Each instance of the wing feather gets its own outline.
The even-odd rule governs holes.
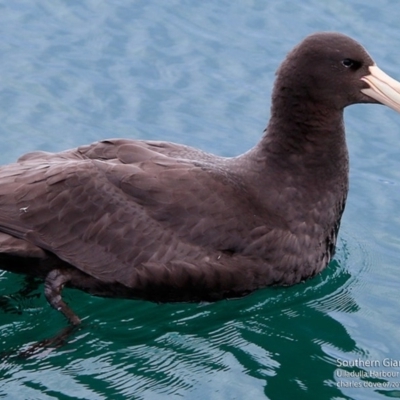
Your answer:
[[[198,269],[202,263],[210,264],[208,249],[217,253],[226,248],[234,248],[246,234],[235,218],[235,197],[239,208],[238,186],[226,184],[231,177],[215,176],[215,170],[211,173],[206,163],[196,162],[185,159],[173,159],[167,155],[178,149],[155,144],[134,145],[121,141],[118,146],[113,142],[106,142],[79,149],[78,156],[72,152],[51,155],[36,153],[24,157],[17,163],[0,169],[0,230],[28,242],[34,248],[47,250],[86,273],[105,282],[117,282],[133,285],[159,268],[165,269],[168,279],[173,279],[168,270],[187,268],[193,271],[195,261]],[[218,234],[222,231],[231,232],[231,237]],[[183,259],[191,259],[193,263],[181,264]],[[223,208],[229,203],[231,208]],[[185,149],[185,154],[191,153]]]

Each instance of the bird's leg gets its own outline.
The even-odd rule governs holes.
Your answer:
[[[61,312],[69,321],[73,326],[78,326],[81,322],[81,320],[63,300],[61,296],[62,289],[67,282],[71,280],[71,276],[70,271],[63,269],[55,269],[50,271],[46,277],[44,285],[44,289],[45,297],[52,307]]]
[[[41,350],[45,350],[51,347],[58,348],[65,344],[66,341],[76,330],[81,328],[81,320],[67,305],[62,299],[61,294],[63,288],[65,284],[73,279],[73,271],[66,269],[52,269],[47,275],[45,279],[44,290],[46,298],[53,308],[62,312],[69,321],[71,325],[63,329],[57,334],[51,338],[40,341],[29,346],[27,350],[19,351],[17,354],[18,358],[26,359],[32,356],[39,355]],[[0,360],[6,358],[13,356],[13,352],[0,352]]]

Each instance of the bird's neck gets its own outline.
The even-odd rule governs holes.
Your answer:
[[[343,120],[343,110],[333,110],[321,104],[317,104],[303,99],[293,99],[289,101],[283,98],[282,104],[276,99],[271,111],[271,118],[257,149],[265,160],[280,163],[292,164],[299,168],[310,169],[313,174],[318,173],[318,169],[323,168],[327,173],[330,169],[334,175],[344,168],[347,172],[348,157]]]
[[[271,119],[260,142],[242,157],[242,161],[247,165],[248,179],[257,181],[261,190],[267,190],[270,185],[278,186],[293,185],[301,190],[305,190],[309,187],[317,187],[321,192],[332,191],[340,191],[343,195],[347,194],[349,162],[343,120],[343,110],[335,112],[326,108],[298,102],[285,102],[285,107],[274,104],[271,111]],[[265,182],[264,186],[259,184]]]

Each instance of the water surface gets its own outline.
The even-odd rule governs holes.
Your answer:
[[[0,397],[10,399],[286,399],[374,399],[400,397],[400,368],[383,366],[383,359],[400,360],[399,306],[400,194],[400,115],[382,106],[361,105],[349,108],[345,113],[351,164],[351,188],[340,234],[337,255],[329,267],[316,278],[291,288],[261,290],[243,299],[209,304],[155,304],[146,302],[97,298],[74,290],[65,290],[66,299],[85,323],[62,347],[24,360],[15,356],[18,352],[66,327],[65,319],[46,304],[42,287],[25,281],[21,276],[0,271]],[[400,6],[397,1],[301,1],[184,1],[57,1],[50,2],[28,1],[0,2],[0,164],[12,163],[19,155],[32,150],[58,151],[110,137],[158,139],[189,144],[220,155],[233,156],[246,151],[258,141],[269,117],[270,97],[274,73],[286,53],[306,35],[317,30],[334,30],[349,34],[364,44],[382,69],[400,80],[399,30]],[[398,375],[390,378],[359,377],[370,370]],[[357,359],[363,366],[340,368],[339,362],[353,363]],[[360,373],[354,378],[343,378],[343,371]],[[368,362],[382,364],[368,369]]]

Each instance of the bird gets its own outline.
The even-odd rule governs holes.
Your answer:
[[[0,269],[41,278],[44,283],[44,294],[50,305],[63,314],[72,326],[79,326],[81,319],[63,299],[62,292],[65,285],[97,296],[141,299],[157,302],[183,302],[212,301],[243,296],[266,286],[291,286],[314,276],[327,266],[333,257],[349,186],[349,159],[343,119],[343,108],[358,103],[384,104],[400,113],[400,84],[380,70],[363,46],[351,38],[338,32],[317,32],[306,37],[289,52],[277,71],[272,96],[270,119],[259,141],[253,148],[238,156],[221,157],[188,146],[168,142],[119,138],[104,140],[57,153],[37,151],[23,155],[14,163],[0,167]]]

